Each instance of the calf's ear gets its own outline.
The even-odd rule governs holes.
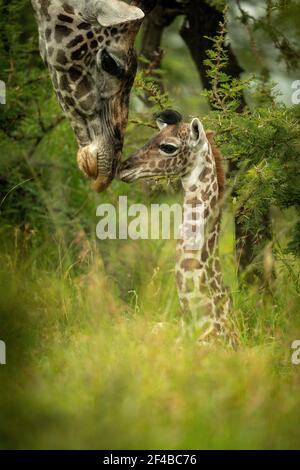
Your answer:
[[[198,118],[194,118],[191,122],[190,127],[190,135],[191,143],[193,147],[197,147],[204,140],[205,136],[205,132],[202,124]]]

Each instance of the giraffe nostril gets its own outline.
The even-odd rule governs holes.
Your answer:
[[[113,177],[116,175],[118,166],[118,160],[116,159],[114,159],[112,165],[112,173]]]
[[[117,153],[121,152],[123,148],[123,144],[121,142],[116,142],[114,145],[114,149],[116,154]]]

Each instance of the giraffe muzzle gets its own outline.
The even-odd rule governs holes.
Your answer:
[[[130,183],[131,183],[141,178],[146,178],[152,175],[151,174],[151,173],[142,169],[139,165],[135,165],[129,158],[127,161],[121,163],[118,168],[117,173],[117,178],[123,182]]]
[[[124,170],[120,169],[120,170],[118,173],[118,179],[124,182],[129,183],[133,182],[136,178],[136,171],[133,169],[129,170],[131,169]]]
[[[78,165],[81,171],[89,178],[93,180],[92,185],[92,189],[97,192],[103,192],[110,184],[114,178],[118,159],[110,150],[106,150],[102,147],[95,144],[90,145],[82,148],[78,151],[77,158]]]

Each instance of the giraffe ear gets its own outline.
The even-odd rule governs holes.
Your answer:
[[[190,128],[190,134],[192,146],[194,147],[198,146],[203,139],[205,135],[205,132],[202,124],[198,118],[194,118],[191,123]]]
[[[106,27],[114,26],[119,24],[131,22],[143,19],[145,15],[143,11],[139,8],[135,6],[129,5],[123,1],[115,0],[98,0],[97,5],[99,9],[97,13],[97,20],[101,26]]]

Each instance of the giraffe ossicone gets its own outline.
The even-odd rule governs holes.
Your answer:
[[[176,251],[176,279],[180,303],[183,311],[188,313],[199,333],[200,340],[208,342],[220,339],[227,344],[235,348],[237,344],[237,337],[231,317],[231,299],[228,290],[224,285],[219,258],[219,244],[222,204],[225,180],[221,154],[214,145],[212,132],[205,132],[203,125],[197,117],[189,123],[183,122],[181,115],[173,110],[166,110],[155,117],[160,132],[119,166],[119,178],[126,182],[132,182],[138,179],[160,176],[180,176],[184,192],[184,210],[190,210],[184,216]],[[203,226],[203,237],[200,244],[196,238],[198,233],[199,207]]]
[[[129,99],[137,68],[137,59],[134,47],[135,38],[146,12],[156,3],[152,0],[136,0],[132,6],[120,0],[32,0],[38,24],[41,56],[48,67],[57,98],[75,133],[79,147],[77,158],[80,169],[89,177],[94,180],[93,188],[97,191],[102,191],[108,186],[113,178],[122,153],[124,134],[128,120]]]

